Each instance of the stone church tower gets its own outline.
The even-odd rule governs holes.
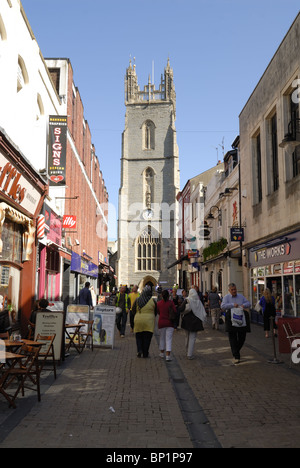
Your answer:
[[[177,238],[176,227],[178,212],[176,196],[180,188],[179,177],[179,158],[175,127],[176,109],[176,97],[173,79],[173,71],[168,60],[158,91],[150,79],[142,92],[139,87],[135,66],[130,62],[125,78],[125,103],[126,107],[125,128],[122,141],[121,182],[119,193],[118,248],[118,284],[139,285],[141,290],[148,282],[155,286],[159,283],[163,288],[172,287],[176,280],[176,268],[167,269],[176,259]]]

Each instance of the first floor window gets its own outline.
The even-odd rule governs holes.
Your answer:
[[[2,233],[1,238],[3,243],[2,254],[2,260],[10,261],[12,262],[21,263],[22,247],[22,239],[23,229],[22,225],[16,223],[6,218],[3,225]]]
[[[299,175],[300,173],[300,146],[297,146],[295,149],[295,150],[292,157],[293,157],[293,177],[295,177]]]

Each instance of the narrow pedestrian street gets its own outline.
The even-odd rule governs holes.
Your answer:
[[[28,447],[43,448],[95,448],[118,449],[174,449],[187,452],[194,448],[300,448],[299,436],[300,422],[299,399],[300,369],[295,365],[289,370],[289,355],[279,355],[280,364],[269,363],[273,358],[272,339],[265,340],[262,327],[254,324],[242,352],[242,362],[237,366],[233,365],[227,337],[223,330],[215,331],[207,323],[205,331],[198,334],[195,352],[196,358],[190,361],[185,358],[184,330],[175,331],[173,341],[173,361],[167,362],[159,356],[157,333],[153,338],[150,350],[150,359],[136,358],[135,338],[128,325],[125,338],[116,337],[114,349],[85,349],[81,355],[73,352],[59,368],[56,382],[51,373],[45,373],[42,388],[42,400],[38,404],[36,394],[17,398],[17,410],[9,409],[5,400],[0,398],[0,448]]]

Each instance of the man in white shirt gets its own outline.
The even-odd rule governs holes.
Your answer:
[[[234,359],[234,364],[238,364],[240,361],[240,351],[245,343],[246,335],[250,330],[250,325],[249,316],[248,312],[244,311],[247,326],[233,326],[231,319],[231,309],[236,308],[246,309],[251,306],[250,302],[241,294],[237,294],[237,289],[235,283],[230,283],[228,289],[229,287],[229,293],[223,299],[221,306],[222,310],[226,310],[226,330],[229,335],[229,340],[232,352]]]

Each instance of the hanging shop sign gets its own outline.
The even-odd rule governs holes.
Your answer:
[[[189,251],[188,249],[188,258],[195,258],[199,257],[199,250],[194,249],[190,249]]]
[[[47,240],[51,241],[59,245],[61,245],[62,235],[62,222],[59,216],[45,203],[44,202],[43,209],[43,214],[45,221],[45,234],[47,234]]]
[[[49,148],[48,167],[49,185],[54,186],[61,186],[66,184],[66,157],[67,135],[67,116],[49,116]]]
[[[238,242],[243,242],[244,240],[244,228],[232,228],[230,229],[231,235],[231,242],[240,241]]]
[[[63,218],[63,229],[76,229],[77,223],[77,217],[73,215],[64,215]]]

